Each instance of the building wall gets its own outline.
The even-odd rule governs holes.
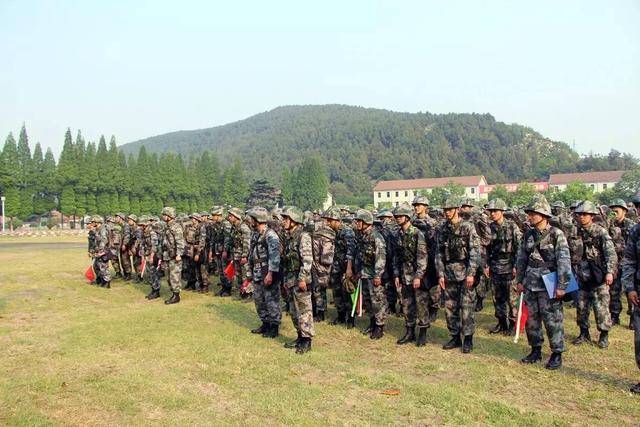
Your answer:
[[[374,207],[378,207],[380,203],[390,203],[394,206],[397,206],[403,203],[411,203],[416,195],[423,191],[430,193],[432,189],[425,189],[421,190],[416,189],[412,190],[400,190],[378,191],[374,191],[373,195],[374,197]],[[471,187],[465,187],[465,197],[471,198],[478,201],[481,197],[478,185]]]
[[[618,182],[592,182],[590,183],[584,183],[587,187],[591,187],[595,193],[600,193],[606,190],[606,189],[610,189],[614,187]],[[567,184],[549,184],[549,188],[555,189],[559,191],[563,191],[567,189]]]

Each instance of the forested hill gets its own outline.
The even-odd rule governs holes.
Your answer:
[[[551,173],[576,171],[579,167],[580,157],[567,144],[549,140],[530,128],[496,121],[490,114],[455,114],[403,113],[384,110],[340,105],[285,106],[229,124],[207,129],[173,132],[126,144],[120,147],[127,154],[136,154],[142,144],[150,153],[172,151],[187,157],[209,149],[224,164],[225,160],[240,157],[250,178],[270,177],[278,184],[283,171],[298,166],[306,156],[317,154],[324,160],[334,194],[352,193],[370,193],[372,183],[378,180],[410,178],[484,174],[490,182],[517,182],[525,180],[546,178]]]

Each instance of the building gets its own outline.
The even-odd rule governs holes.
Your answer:
[[[506,184],[494,184],[482,186],[480,189],[480,196],[485,199],[488,198],[489,193],[497,186],[501,186],[505,188],[507,192],[511,193],[517,191],[519,185],[523,183],[508,183]],[[537,182],[525,182],[532,186],[536,192],[545,192],[548,188],[548,182],[540,181],[541,182],[535,181]]]
[[[595,193],[599,193],[605,190],[612,188],[621,180],[622,176],[626,171],[606,171],[602,172],[569,173],[561,174],[551,174],[549,178],[549,188],[564,192],[568,184],[575,182],[582,183],[592,188]]]
[[[488,184],[484,176],[479,175],[477,176],[447,177],[439,178],[429,178],[406,180],[401,180],[379,181],[375,186],[373,190],[374,205],[377,209],[380,203],[389,203],[393,206],[397,206],[402,203],[411,203],[414,197],[422,191],[429,193],[432,189],[445,186],[450,183],[459,184],[465,188],[465,196],[473,199],[477,201],[481,199],[480,189]]]

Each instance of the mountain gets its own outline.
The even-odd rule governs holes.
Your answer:
[[[406,113],[342,105],[307,105],[279,107],[234,123],[205,129],[167,133],[122,145],[120,149],[127,154],[136,154],[143,144],[149,153],[173,152],[188,157],[207,150],[216,154],[223,164],[239,157],[245,165],[247,176],[252,179],[268,178],[279,185],[283,172],[299,165],[306,156],[317,155],[323,160],[331,183],[332,192],[340,199],[360,195],[370,198],[372,184],[378,180],[484,174],[491,183],[544,179],[551,173],[576,171],[581,157],[566,144],[548,139],[528,127],[496,121],[490,114],[452,114]]]

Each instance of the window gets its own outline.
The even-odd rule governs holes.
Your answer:
[[[470,192],[472,193],[470,194],[475,194],[475,187],[471,187]]]
[[[607,185],[605,182],[603,185],[603,190],[606,190],[607,189]]]
[[[387,198],[390,198],[390,192],[387,192],[386,196],[387,194]]]
[[[382,193],[378,192],[378,198],[381,198],[382,197]]]
[[[399,197],[399,193],[397,190],[395,193],[395,197]]]
[[[399,202],[396,201],[395,204],[396,207],[399,206]]]
[[[404,191],[404,196],[407,197],[408,197],[408,191]]]
[[[590,184],[590,188],[593,189],[595,189],[595,185],[594,184]]]

